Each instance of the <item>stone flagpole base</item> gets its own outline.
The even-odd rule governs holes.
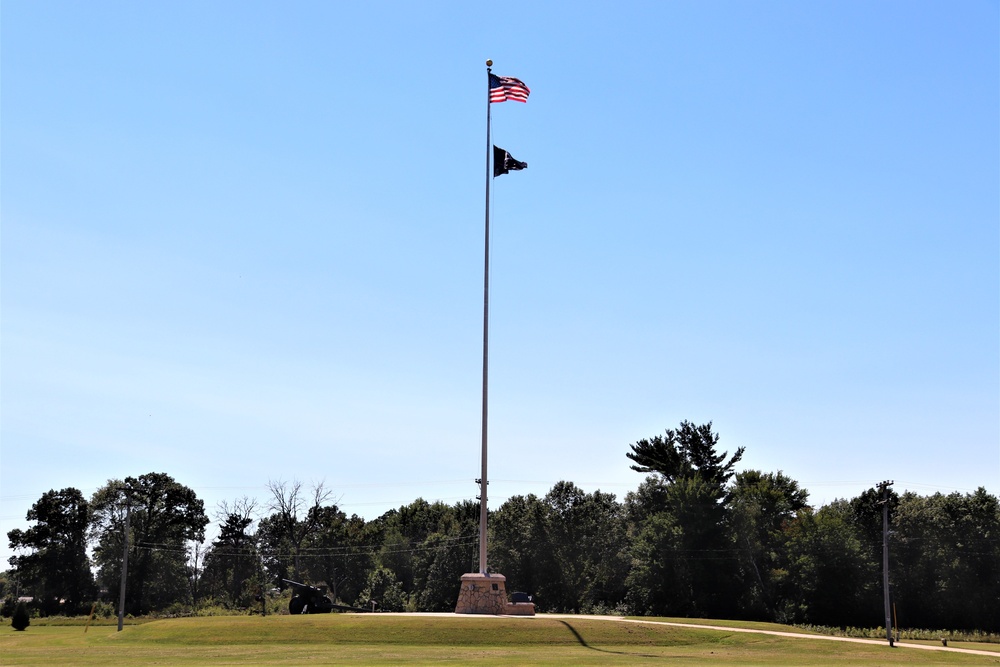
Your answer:
[[[461,586],[455,612],[457,614],[518,615],[526,615],[533,616],[535,612],[535,607],[533,603],[529,602],[512,603],[508,601],[505,586],[506,579],[503,574],[491,573],[468,573],[461,576]]]

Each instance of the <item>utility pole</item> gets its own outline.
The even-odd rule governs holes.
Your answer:
[[[130,528],[130,521],[132,494],[137,493],[137,490],[130,487],[121,487],[120,489],[124,494],[126,501],[126,513],[123,537],[123,561],[120,592],[117,631],[122,631],[123,627],[124,612],[126,593]]]
[[[122,631],[123,627],[128,561],[130,524],[131,504],[131,497],[126,491],[126,513],[123,537],[123,562],[120,589],[119,605],[117,629],[118,632]]]
[[[194,562],[191,588],[193,608],[194,608],[196,614],[197,612],[199,585],[198,587],[198,566],[200,554],[200,542],[194,542]]]
[[[889,520],[888,516],[889,504],[889,489],[893,484],[893,480],[880,482],[877,487],[881,493],[881,499],[878,503],[882,505],[883,515],[883,581],[884,599],[885,625],[889,647],[893,646],[889,577]]]

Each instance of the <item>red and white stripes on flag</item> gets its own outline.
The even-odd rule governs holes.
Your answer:
[[[518,78],[498,76],[491,73],[489,76],[490,86],[490,103],[503,102],[509,100],[525,103],[530,93],[529,88],[521,81]]]

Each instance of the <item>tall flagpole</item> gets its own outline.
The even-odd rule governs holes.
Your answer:
[[[487,574],[487,487],[488,483],[487,470],[488,380],[488,343],[489,321],[489,276],[490,206],[490,184],[492,175],[490,170],[491,150],[491,122],[490,77],[492,60],[487,60],[487,113],[486,136],[485,239],[483,342],[482,430],[481,439],[481,463],[480,492],[479,568],[481,574]]]
[[[480,488],[479,572],[462,574],[462,581],[455,610],[456,614],[503,614],[534,615],[534,603],[512,603],[508,601],[505,589],[506,578],[500,573],[490,573],[487,560],[488,481],[488,422],[489,310],[491,181],[495,173],[506,173],[508,164],[498,172],[492,171],[497,157],[493,153],[491,130],[491,106],[493,100],[500,101],[510,99],[525,102],[530,91],[522,82],[512,77],[498,77],[491,74],[492,60],[486,60],[488,82],[486,130],[486,178],[484,254],[482,425],[481,456],[481,477],[476,480]],[[527,164],[509,160],[515,170],[525,168]]]

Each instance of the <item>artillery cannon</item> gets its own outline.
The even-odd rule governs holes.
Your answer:
[[[326,596],[325,591],[320,588],[286,579],[281,579],[292,587],[293,595],[289,603],[289,614],[318,613],[330,613],[335,607],[332,600]]]
[[[334,610],[358,612],[368,612],[368,609],[336,604],[326,594],[324,589],[286,579],[281,579],[293,588],[293,595],[289,603],[289,614],[300,614],[329,613]]]

